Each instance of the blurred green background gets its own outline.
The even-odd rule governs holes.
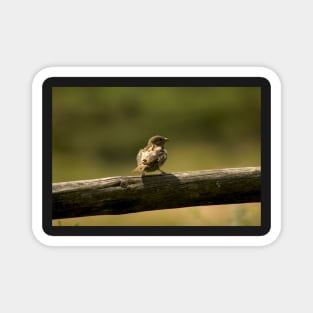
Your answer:
[[[134,174],[130,172],[136,165],[136,155],[139,149],[145,146],[148,139],[154,135],[162,135],[170,138],[170,142],[166,145],[168,152],[168,159],[162,168],[166,172],[186,171],[232,167],[260,166],[260,119],[261,91],[259,87],[53,87],[52,119],[53,125],[53,182],[67,181]],[[185,208],[155,211],[114,216],[98,216],[58,220],[53,221],[53,225],[225,225],[260,225],[260,203]]]

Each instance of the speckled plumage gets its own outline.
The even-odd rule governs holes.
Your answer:
[[[161,173],[165,174],[160,168],[164,163],[167,159],[167,151],[164,147],[164,144],[170,140],[166,137],[156,135],[150,138],[146,146],[138,152],[136,160],[137,160],[137,167],[132,171],[136,172],[140,172],[143,176],[145,172],[152,172],[157,170],[161,171]]]

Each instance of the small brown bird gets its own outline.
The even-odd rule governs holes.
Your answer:
[[[150,138],[146,146],[138,152],[137,157],[137,167],[132,172],[138,172],[144,175],[144,172],[150,172],[158,170],[163,174],[167,174],[160,169],[160,168],[164,163],[167,159],[167,151],[164,147],[164,144],[170,140],[166,137],[157,135]]]

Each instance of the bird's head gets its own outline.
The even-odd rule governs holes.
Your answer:
[[[151,137],[148,142],[148,144],[153,144],[158,146],[162,146],[163,147],[166,142],[169,141],[169,138],[162,136],[157,135],[152,137]]]

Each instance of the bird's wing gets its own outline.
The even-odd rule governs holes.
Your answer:
[[[142,172],[149,166],[158,159],[158,157],[157,153],[148,149],[145,148],[140,150],[139,151],[136,158],[137,162],[137,167],[132,171],[135,172]]]
[[[144,164],[149,165],[153,163],[158,160],[158,151],[153,151],[149,150],[151,151],[142,151],[140,158],[140,163]]]

